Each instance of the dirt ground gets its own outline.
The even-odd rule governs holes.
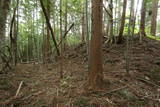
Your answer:
[[[103,47],[104,74],[104,79],[106,87],[107,86],[105,90],[94,92],[89,92],[85,91],[88,73],[88,69],[86,47],[82,44],[77,46],[73,49],[68,49],[65,54],[65,57],[63,61],[63,68],[64,78],[60,80],[60,63],[58,62],[53,63],[45,65],[36,63],[23,64],[19,64],[14,70],[9,72],[6,74],[0,74],[0,107],[59,107],[160,107],[160,42],[151,39],[145,38],[141,44],[138,42],[138,38],[133,38],[130,43],[129,60],[130,69],[129,74],[131,75],[127,75],[125,68],[126,63],[125,59],[126,51],[126,44],[122,44],[118,45],[115,44],[111,45],[104,44]],[[15,95],[19,87],[21,82],[22,85],[17,96]]]

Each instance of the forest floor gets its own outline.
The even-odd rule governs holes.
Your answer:
[[[85,91],[85,85],[87,80],[88,72],[87,58],[86,47],[82,44],[77,46],[73,49],[67,49],[63,62],[63,66],[64,78],[59,80],[60,63],[58,62],[51,64],[45,65],[36,63],[24,64],[18,64],[14,71],[9,72],[6,74],[0,74],[0,107],[6,107],[10,106],[21,107],[160,107],[160,42],[148,38],[144,38],[143,43],[140,44],[138,38],[135,37],[130,44],[129,58],[130,72],[129,70],[130,75],[127,75],[125,68],[125,56],[126,44],[116,45],[109,45],[105,44],[103,45],[104,75],[104,80],[106,84],[107,88],[104,90],[97,92],[89,92],[91,93]],[[22,81],[23,81],[22,85],[17,96],[15,95],[19,86]]]

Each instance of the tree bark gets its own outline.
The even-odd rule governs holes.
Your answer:
[[[128,35],[131,35],[133,31],[132,30],[131,28],[133,28],[134,23],[133,25],[134,21],[134,0],[131,0],[130,7],[130,16],[128,30]]]
[[[17,61],[17,42],[18,28],[18,14],[19,0],[17,0],[17,5],[14,9],[13,16],[11,21],[10,32],[10,40],[11,48],[12,58],[12,62],[16,67]]]
[[[82,16],[82,43],[85,43],[85,15],[83,11]]]
[[[47,31],[46,44],[46,61],[47,63],[50,62],[50,57],[51,53],[50,48],[51,44],[50,46],[50,31],[48,25],[47,27]],[[49,20],[50,22],[50,0],[47,0],[47,12]]]
[[[86,37],[87,49],[86,48],[87,52],[87,53],[89,57],[89,46],[90,42],[89,35],[89,23],[88,18],[89,20],[88,15],[88,0],[85,0],[85,14],[86,28]]]
[[[123,0],[123,9],[121,21],[121,24],[119,32],[118,41],[117,40],[118,44],[122,43],[123,38],[123,34],[125,23],[126,10],[127,4],[127,0]]]
[[[158,5],[158,1],[160,0],[153,0],[152,3],[152,13],[151,26],[151,32],[150,30],[151,35],[156,36],[156,31],[157,23],[157,19]]]
[[[67,32],[68,22],[68,0],[65,0],[65,32]],[[63,40],[64,48],[64,52],[66,48],[66,39]]]
[[[40,3],[45,17],[48,28],[49,27],[52,37],[54,43],[58,56],[60,56],[60,52],[57,46],[57,44],[54,34],[53,30],[48,17],[47,14],[46,10],[43,3],[43,0],[40,0]]]
[[[62,42],[61,45],[60,59],[60,78],[63,78],[63,38],[62,25],[62,0],[60,0],[60,41]]]
[[[89,68],[89,89],[93,90],[97,90],[101,88],[102,88],[103,84],[103,74],[102,57],[102,21],[103,23],[102,18],[103,14],[102,11],[102,7],[103,1],[101,0],[92,0],[92,33],[90,49],[90,53]]]
[[[7,17],[10,3],[12,1],[8,0],[0,0],[0,49],[4,44],[3,45],[5,38],[5,30]]]
[[[145,29],[145,25],[146,11],[146,0],[143,0],[142,3],[141,15],[140,26],[140,35],[145,36],[146,36]]]

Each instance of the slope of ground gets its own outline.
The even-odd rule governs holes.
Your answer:
[[[143,43],[140,44],[138,38],[131,38],[129,55],[130,75],[127,75],[125,68],[125,62],[126,46],[125,44],[117,45],[108,45],[104,43],[103,47],[104,73],[104,80],[106,85],[106,89],[98,92],[85,92],[85,84],[87,80],[88,71],[86,47],[83,44],[79,45],[74,49],[69,49],[66,53],[65,58],[63,62],[63,66],[64,78],[60,80],[59,77],[60,66],[59,62],[52,64],[45,65],[39,64],[20,64],[16,67],[14,71],[11,71],[6,74],[0,74],[0,105],[6,107],[10,106],[23,107],[125,107],[144,107],[159,107],[160,105],[160,47],[160,43],[152,39],[144,38]],[[17,96],[15,95],[19,86],[22,81],[24,81]]]

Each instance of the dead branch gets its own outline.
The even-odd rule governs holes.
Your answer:
[[[160,86],[152,82],[142,78],[138,78],[136,79],[149,84],[160,88]]]
[[[65,33],[63,37],[63,39],[65,39],[68,33],[72,28],[74,26],[74,22]],[[58,48],[62,42],[62,40],[61,40],[58,45]]]
[[[123,86],[123,87],[118,88],[105,93],[102,95],[105,96],[106,94],[110,94],[117,91],[127,88],[127,86]]]
[[[29,99],[30,97],[37,96],[43,93],[44,92],[41,91],[34,93],[30,95],[28,95],[28,96],[23,98],[22,101]]]
[[[23,96],[14,96],[10,98],[3,102],[0,102],[0,106],[3,106],[1,107],[6,106],[12,104],[13,102],[21,98]]]
[[[22,80],[18,88],[15,96],[18,96],[19,93],[23,83],[23,82]]]
[[[40,0],[40,3],[45,17],[48,28],[49,27],[52,37],[56,50],[58,55],[60,56],[60,52],[58,47],[57,44],[53,30],[48,17],[47,14],[46,10],[43,3],[43,0]]]
[[[125,85],[132,90],[132,91],[137,97],[141,97],[143,95],[141,94],[140,93],[140,92],[136,90],[137,89],[132,86],[120,80],[120,84],[121,83]]]
[[[108,11],[106,7],[103,5],[104,8],[107,14],[112,18],[113,18],[112,14]]]

